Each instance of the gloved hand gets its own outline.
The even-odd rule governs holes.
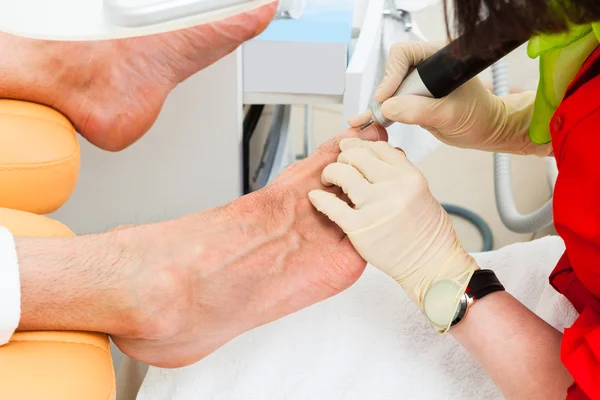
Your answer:
[[[409,71],[439,50],[444,45],[425,42],[397,43],[391,49],[384,79],[374,94],[375,101],[383,103],[381,111],[386,118],[396,122],[420,126],[427,130],[444,143],[457,147],[518,154],[534,154],[540,156],[548,156],[552,151],[551,145],[536,145],[529,139],[528,130],[533,111],[535,92],[526,92],[513,94],[500,98],[489,91],[478,78],[474,78],[443,99],[433,99],[421,96],[405,95],[391,98]],[[353,127],[359,127],[370,120],[370,112],[349,119],[349,124]]]
[[[449,280],[457,284],[456,303],[439,305],[446,313],[442,320],[448,319],[449,313],[454,313],[474,271],[479,269],[475,261],[460,244],[449,216],[430,192],[427,182],[419,170],[413,166],[402,151],[397,150],[386,142],[369,142],[353,138],[340,141],[341,152],[337,162],[327,166],[322,173],[322,183],[327,186],[338,185],[348,196],[354,208],[334,194],[320,190],[309,192],[309,198],[314,206],[342,228],[358,252],[365,260],[397,281],[415,303],[423,310],[423,302],[428,289],[435,283],[444,280]],[[440,332],[445,332],[451,327],[449,323],[443,326],[433,326]]]

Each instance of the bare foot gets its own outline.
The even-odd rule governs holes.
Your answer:
[[[221,21],[175,32],[131,39],[91,42],[56,42],[33,40],[0,33],[0,46],[3,50],[3,55],[0,59],[0,97],[32,101],[53,107],[66,115],[85,138],[98,147],[116,152],[135,142],[153,125],[169,92],[179,83],[230,53],[243,43],[261,33],[268,25],[276,12],[277,1],[257,10]]]
[[[138,306],[150,310],[146,319],[152,328],[143,334],[115,334],[112,339],[122,351],[133,358],[155,366],[169,368],[189,365],[205,357],[234,338],[251,329],[271,322],[340,293],[356,282],[366,268],[366,263],[356,251],[341,229],[314,208],[308,199],[308,193],[316,188],[338,192],[338,188],[323,188],[321,174],[325,166],[338,160],[340,138],[358,136],[370,140],[387,140],[385,130],[373,127],[361,132],[350,130],[321,146],[308,158],[287,169],[268,187],[220,208],[189,216],[165,225],[161,223],[160,241],[144,238],[143,243],[156,243],[145,253],[144,267],[136,269],[131,281],[138,282],[123,292],[137,294]],[[177,272],[175,281],[166,280],[165,265]],[[177,256],[176,262],[155,262],[165,259],[165,250]],[[193,248],[199,249],[193,258],[187,257]]]

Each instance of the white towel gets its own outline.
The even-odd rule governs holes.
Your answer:
[[[501,395],[483,371],[449,335],[441,337],[435,334],[420,313],[394,282],[373,267],[369,267],[358,283],[341,295],[243,335],[200,362],[189,367],[175,370],[151,368],[137,398],[143,400],[205,400],[268,400],[401,399],[431,400],[446,399],[501,399]],[[573,322],[577,315],[568,302],[548,285],[548,276],[565,248],[559,237],[547,237],[534,242],[512,245],[495,252],[475,255],[481,267],[494,269],[509,292],[560,330]]]

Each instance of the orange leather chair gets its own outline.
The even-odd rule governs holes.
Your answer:
[[[75,130],[67,118],[53,109],[33,103],[0,99],[0,225],[8,228],[16,236],[39,237],[57,237],[74,235],[68,228],[58,222],[43,216],[61,207],[71,195],[77,180],[79,169],[79,146]],[[0,347],[0,399],[15,400],[111,400],[115,398],[115,378],[108,337],[104,334],[75,332],[17,332],[7,345]]]

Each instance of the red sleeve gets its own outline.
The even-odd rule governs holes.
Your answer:
[[[570,329],[565,330],[561,351],[561,358],[577,384],[569,390],[568,400],[577,400],[589,398],[600,399],[600,299],[600,228],[600,111],[591,112],[581,119],[573,121],[566,120],[573,108],[578,106],[577,102],[571,102],[563,111],[564,121],[558,127],[564,124],[565,128],[554,133],[553,140],[559,168],[559,173],[554,196],[554,209],[556,230],[565,241],[567,257],[579,287],[561,292],[571,299],[581,313],[580,317]]]
[[[583,312],[574,325],[570,328],[565,330],[561,352],[561,359],[575,380],[576,384],[569,391],[567,399],[569,400],[600,399],[600,318],[598,312],[589,307]]]

